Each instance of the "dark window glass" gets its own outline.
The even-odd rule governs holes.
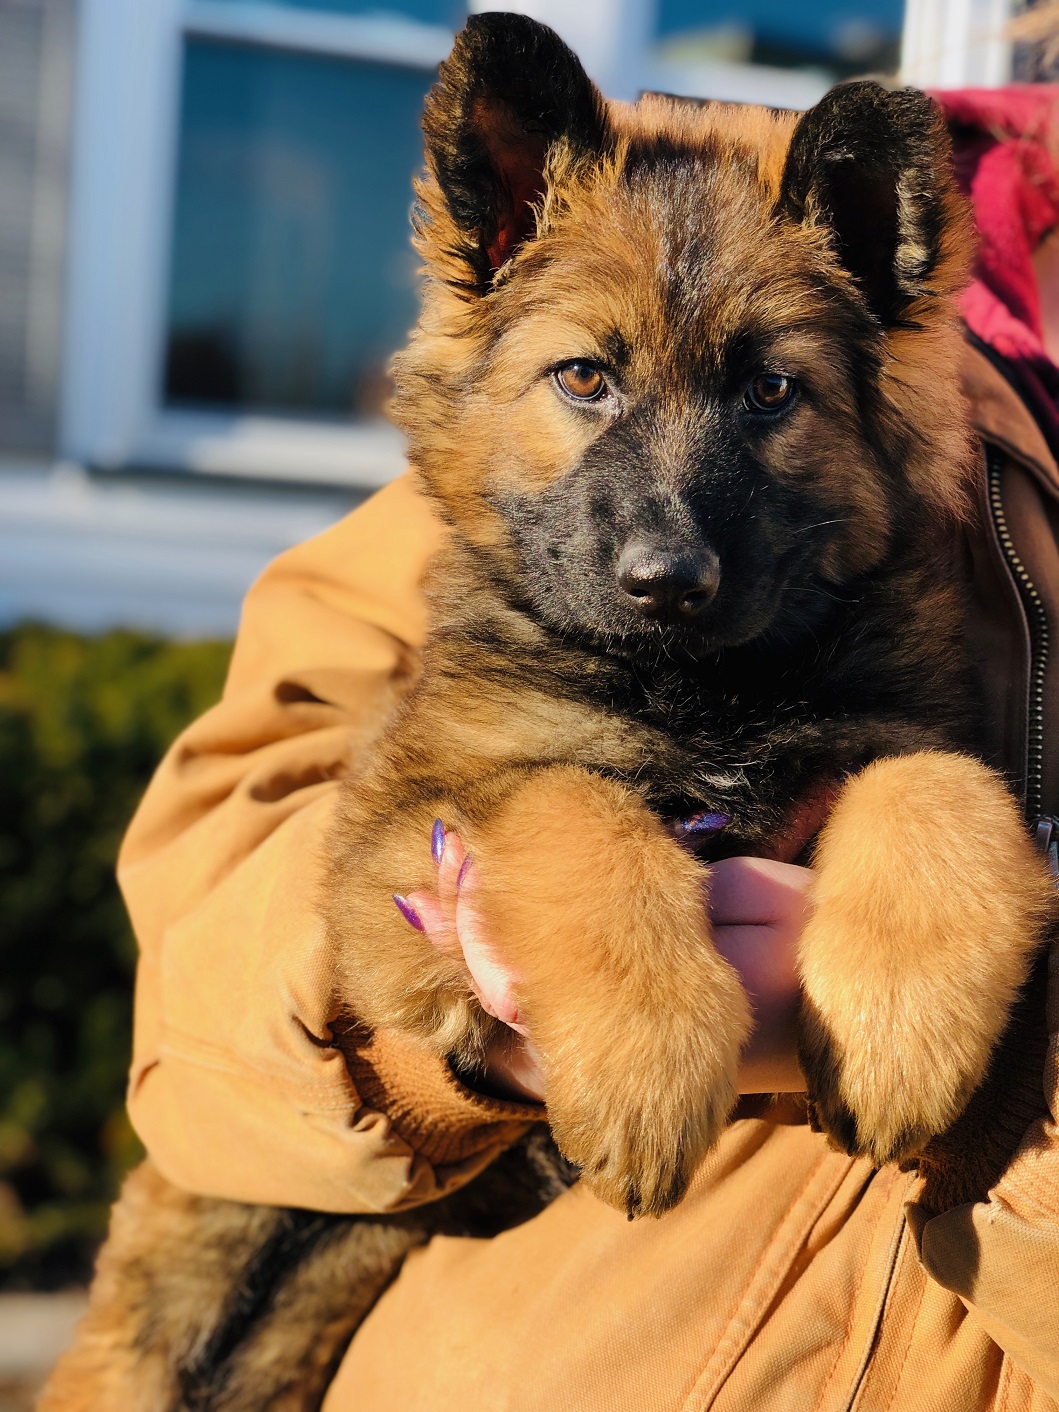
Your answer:
[[[270,0],[271,3],[290,8],[356,15],[370,14],[376,16],[395,14],[427,23],[445,25],[454,29],[460,27],[466,15],[466,5],[460,0]],[[227,0],[228,4],[246,3],[248,0]],[[261,0],[250,0],[252,4]]]
[[[790,65],[817,63],[844,72],[895,68],[904,8],[903,0],[816,0],[811,4],[793,4],[788,0],[659,0],[659,33],[672,43],[676,36],[687,36],[690,44],[707,53],[712,36],[720,57]]]
[[[421,162],[420,110],[432,73],[195,39],[186,48],[170,281],[164,393],[167,403],[354,417],[376,415],[386,394],[385,368],[391,352],[403,342],[415,316],[415,260],[408,241],[411,177]]]

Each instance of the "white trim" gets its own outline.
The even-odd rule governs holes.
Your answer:
[[[166,295],[166,267],[174,172],[180,54],[180,0],[82,0],[75,120],[65,351],[60,445],[63,456],[105,466],[125,465],[157,402],[161,353],[159,334]]]
[[[376,15],[354,16],[289,8],[265,3],[231,4],[216,0],[188,0],[184,8],[183,28],[187,33],[283,49],[353,58],[411,68],[433,69],[450,53],[454,33],[445,27],[425,24],[396,15]]]
[[[1011,18],[1011,0],[906,0],[900,75],[903,81],[923,88],[996,87],[1011,81],[1012,47],[1006,31]]]
[[[259,415],[236,415],[166,411],[154,420],[147,434],[135,445],[132,461],[139,466],[164,469],[183,468],[193,472],[258,479],[373,488],[386,484],[407,468],[403,436],[386,423],[350,428],[313,420],[297,420]]]
[[[193,477],[91,477],[72,465],[34,466],[7,462],[0,466],[0,626],[31,617],[92,633],[117,625],[190,637],[233,635],[238,624],[241,600],[252,582],[278,553],[328,528],[360,498],[354,492],[304,487],[245,486]]]

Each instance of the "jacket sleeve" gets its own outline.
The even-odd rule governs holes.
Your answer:
[[[933,1278],[959,1296],[993,1341],[1050,1397],[1059,1401],[1059,1034],[1059,947],[1053,947],[1049,965],[1048,1004],[1049,1039],[1044,1080],[1045,1113],[1030,1126],[1009,1166],[983,1202],[960,1206],[926,1220],[911,1207],[912,1228],[918,1239],[922,1263]]]
[[[339,1212],[395,1210],[435,1198],[471,1177],[539,1115],[532,1106],[499,1102],[462,1088],[444,1063],[397,1033],[345,1036],[339,1049],[331,1028],[337,1014],[334,970],[315,907],[319,862],[339,779],[385,718],[396,684],[411,670],[426,627],[418,584],[444,533],[406,477],[381,492],[331,530],[275,560],[249,593],[222,701],[172,745],[131,824],[119,861],[119,879],[140,945],[129,1105],[132,1122],[160,1171],[174,1184],[205,1195]]]

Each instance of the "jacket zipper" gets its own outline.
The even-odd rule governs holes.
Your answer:
[[[1025,786],[1025,807],[1027,818],[1037,827],[1039,840],[1047,850],[1059,830],[1059,822],[1042,818],[1043,763],[1045,711],[1045,685],[1050,649],[1050,632],[1045,606],[1012,540],[1000,489],[1001,461],[994,447],[986,447],[988,495],[993,525],[1004,556],[1022,600],[1029,630],[1030,649]],[[1041,827],[1049,823],[1053,826],[1047,836],[1042,836]]]
[[[1049,623],[1043,602],[1013,542],[1007,520],[1000,488],[1001,462],[995,448],[987,444],[985,449],[989,506],[995,533],[1023,604],[1029,631],[1030,647],[1025,794],[1025,815],[1035,827],[1036,842],[1044,853],[1053,877],[1059,886],[1059,819],[1042,815],[1044,732],[1045,718],[1045,685],[1050,649]],[[903,1225],[891,1251],[887,1274],[873,1332],[860,1367],[842,1407],[842,1412],[854,1412],[872,1362],[880,1323],[894,1285],[901,1248],[909,1233]]]
[[[996,536],[1024,607],[1029,631],[1030,647],[1025,794],[1025,815],[1035,826],[1036,842],[1046,856],[1052,875],[1059,885],[1059,819],[1042,815],[1045,685],[1050,649],[1049,623],[1043,602],[1013,542],[1000,489],[1001,461],[995,449],[987,444],[985,448],[989,507]],[[861,1365],[842,1407],[842,1412],[854,1412],[872,1362],[882,1316],[891,1295],[903,1242],[909,1237],[903,1223],[891,1250],[887,1273],[874,1327]]]

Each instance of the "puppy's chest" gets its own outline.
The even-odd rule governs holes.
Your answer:
[[[517,641],[502,631],[488,636],[462,625],[431,640],[411,727],[420,740],[429,728],[433,754],[456,789],[503,765],[576,765],[621,781],[640,794],[661,817],[674,822],[702,815],[724,815],[725,825],[701,840],[713,855],[756,848],[785,827],[804,804],[874,758],[932,748],[965,748],[963,694],[956,671],[941,665],[934,672],[897,670],[885,649],[851,654],[836,640],[827,651],[797,656],[783,664],[764,654],[731,655],[723,662],[642,665],[560,643],[538,630]]]
[[[757,843],[781,826],[800,799],[822,783],[835,779],[871,750],[868,730],[851,727],[851,723],[812,716],[802,703],[745,702],[736,694],[687,692],[668,697],[652,694],[637,700],[634,694],[618,707],[644,745],[644,760],[633,774],[605,766],[606,773],[616,773],[643,796],[663,818],[683,823],[700,846],[715,856]]]
[[[699,679],[674,673],[654,678],[622,667],[607,676],[606,684],[571,710],[581,723],[569,738],[581,740],[576,761],[628,784],[668,821],[690,823],[695,842],[711,856],[756,849],[791,825],[811,802],[837,787],[845,776],[881,756],[964,746],[954,684],[950,683],[943,709],[934,694],[910,693],[900,701],[873,683],[846,684],[839,673],[821,680],[796,674],[778,683],[723,681],[707,668]]]

